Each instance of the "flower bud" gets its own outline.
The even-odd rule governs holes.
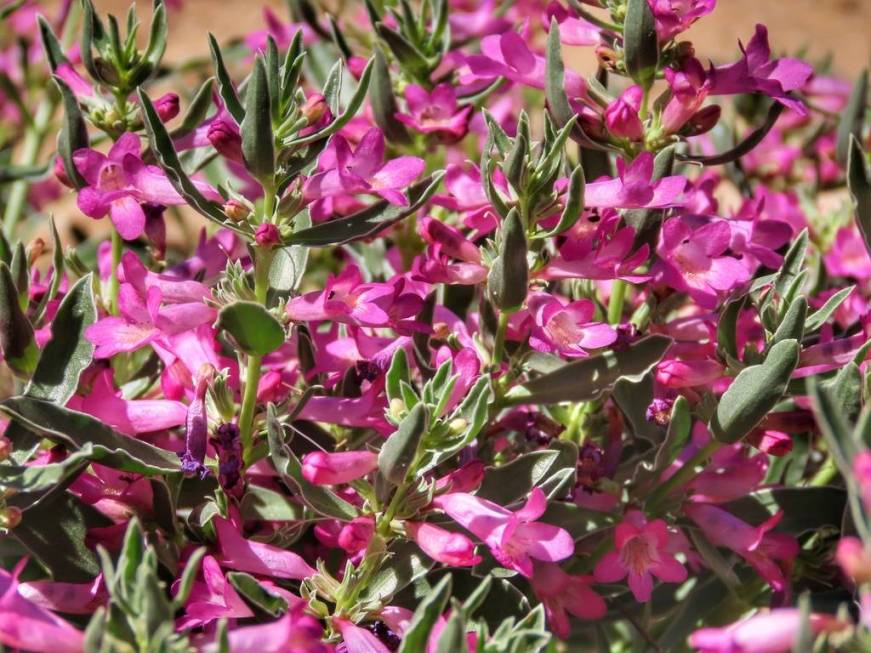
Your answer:
[[[242,478],[242,451],[239,427],[233,423],[224,423],[217,427],[212,443],[218,454],[218,482],[225,492],[231,496],[240,497],[244,490],[244,484]]]
[[[378,461],[377,454],[367,451],[354,451],[330,453],[318,451],[306,455],[302,462],[302,474],[305,479],[312,483],[319,485],[333,485],[345,483],[362,477],[376,469]]]
[[[32,266],[44,252],[46,248],[45,241],[41,238],[36,237],[28,246],[27,251],[29,264]]]
[[[343,526],[338,536],[338,545],[347,552],[353,554],[366,549],[375,531],[374,519],[371,517],[358,517]]]
[[[475,554],[475,544],[469,537],[463,534],[449,531],[434,524],[423,522],[406,522],[405,529],[408,534],[429,557],[438,562],[452,566],[472,566],[477,564],[481,561],[481,557]]]
[[[611,103],[604,112],[605,122],[609,132],[619,138],[625,138],[635,141],[640,140],[644,134],[644,128],[639,113],[643,95],[643,91],[639,85],[633,85],[626,89],[621,96]]]
[[[207,471],[204,465],[207,443],[208,421],[205,397],[208,386],[215,372],[214,366],[208,364],[204,364],[197,375],[194,399],[188,407],[185,425],[185,448],[181,456],[181,470],[187,474],[199,473],[201,477],[205,476]]]
[[[22,519],[22,511],[18,507],[12,506],[7,506],[0,511],[0,528],[9,529],[13,529],[19,525]]]
[[[264,223],[257,226],[255,233],[255,241],[260,247],[270,248],[280,243],[280,234],[277,226],[271,223]]]
[[[55,156],[53,163],[53,172],[58,181],[63,185],[69,188],[74,188],[74,186],[67,174],[63,161],[60,156]]]
[[[690,117],[681,130],[681,135],[686,136],[695,136],[703,134],[714,128],[720,119],[721,109],[720,105],[710,105],[698,111]]]
[[[248,218],[251,212],[247,206],[240,202],[234,199],[230,199],[223,205],[223,211],[229,219],[235,222],[243,222]]]
[[[179,96],[175,93],[170,92],[163,95],[154,101],[154,107],[162,122],[166,123],[176,117],[180,111],[180,107]]]
[[[243,163],[242,143],[240,135],[236,127],[225,120],[216,120],[210,124],[207,133],[207,139],[220,154],[228,159],[237,163]]]
[[[319,94],[314,94],[306,100],[304,104],[300,108],[300,112],[306,118],[308,126],[317,123],[324,115],[329,108],[323,95]]]

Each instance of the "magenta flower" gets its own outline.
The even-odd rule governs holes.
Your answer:
[[[457,522],[487,544],[497,561],[506,568],[512,569],[527,577],[532,577],[533,559],[554,562],[568,558],[574,551],[574,541],[567,531],[557,526],[537,521],[545,512],[547,500],[541,489],[536,487],[531,492],[527,503],[520,509],[514,512],[488,500],[469,494],[457,492],[435,497],[433,505],[442,510]]]
[[[671,134],[679,132],[699,111],[709,94],[711,84],[701,63],[696,58],[689,58],[681,62],[681,69],[665,68],[664,73],[671,92],[671,96],[663,111],[661,118],[661,124],[666,133]]]
[[[569,614],[583,620],[591,621],[600,619],[607,613],[607,607],[603,598],[589,587],[594,579],[588,575],[570,575],[563,571],[558,564],[535,562],[532,587],[535,594],[544,605],[548,624],[558,638],[566,638],[570,633]]]
[[[622,209],[643,208],[664,208],[679,205],[687,181],[684,176],[678,175],[665,177],[657,182],[652,181],[654,160],[653,153],[643,152],[627,165],[622,159],[617,160],[618,178],[596,181],[586,184],[585,203],[588,208],[618,208]]]
[[[552,0],[547,6],[543,19],[545,29],[549,31],[552,17],[556,19],[559,25],[560,39],[563,44],[576,46],[595,45],[600,41],[599,28],[583,19],[576,17],[556,0]]]
[[[272,545],[245,539],[231,522],[220,517],[214,517],[213,522],[221,552],[220,562],[222,566],[263,576],[285,579],[302,580],[317,573],[298,554]]]
[[[475,554],[475,544],[466,536],[460,533],[454,533],[429,522],[416,522],[410,521],[405,523],[405,529],[409,536],[429,557],[438,562],[451,566],[473,566],[481,562],[481,557]]]
[[[215,373],[215,368],[207,363],[199,373],[195,384],[194,398],[188,406],[185,423],[185,450],[180,454],[181,462],[181,470],[186,474],[193,474],[197,473],[204,478],[208,472],[203,463],[206,455],[208,432],[208,419],[206,405],[206,393]]]
[[[545,353],[555,353],[570,357],[586,357],[589,349],[596,349],[610,345],[617,339],[617,332],[610,326],[604,323],[593,321],[595,306],[591,300],[583,299],[566,304],[555,296],[541,292],[530,293],[527,301],[529,314],[532,321],[532,328],[529,343],[532,348]]]
[[[21,593],[18,576],[27,562],[26,557],[14,567],[12,573],[0,569],[0,643],[8,647],[41,653],[81,653],[84,642],[84,634],[66,621],[28,599]]]
[[[355,518],[350,522],[342,526],[337,537],[337,545],[350,554],[354,554],[366,550],[375,532],[375,524],[373,516],[365,516]]]
[[[639,114],[643,93],[641,86],[633,85],[625,89],[623,93],[606,108],[604,114],[605,123],[610,133],[616,137],[639,141],[644,135],[644,128]]]
[[[472,83],[480,80],[489,81],[501,76],[517,84],[540,89],[544,89],[546,64],[545,58],[530,49],[524,36],[513,31],[507,31],[502,34],[485,36],[481,41],[481,54],[466,56],[466,63],[472,73],[460,78],[463,83]],[[586,96],[586,82],[578,74],[566,69],[564,81],[565,91],[570,99]]]
[[[90,217],[98,219],[109,215],[119,234],[127,241],[141,236],[145,229],[146,217],[141,204],[146,202],[164,205],[178,205],[186,203],[175,190],[160,168],[142,162],[139,136],[129,132],[122,135],[106,155],[92,149],[79,149],[73,155],[74,164],[88,185],[79,191],[77,200],[80,210]],[[193,182],[203,194],[211,199],[220,200],[220,195],[206,183]]]
[[[323,629],[317,619],[306,614],[304,604],[300,602],[275,621],[244,626],[229,629],[227,636],[229,648],[233,653],[333,653],[333,647],[323,642]],[[205,635],[193,641],[199,653],[216,653],[222,649],[214,635]]]
[[[665,522],[660,519],[648,522],[640,511],[630,511],[615,529],[615,543],[616,549],[605,554],[596,565],[594,575],[598,582],[613,583],[620,581],[628,576],[628,586],[638,602],[647,602],[651,596],[654,576],[663,582],[681,583],[687,579],[687,571],[671,552],[670,541],[671,535]]]
[[[434,218],[426,217],[419,222],[418,232],[429,246],[425,255],[417,258],[414,265],[414,277],[430,283],[438,283],[472,285],[483,282],[487,275],[487,269],[481,263],[481,256],[477,246],[456,229]]]
[[[793,608],[780,608],[765,612],[760,612],[748,618],[725,627],[704,628],[691,633],[689,643],[701,653],[788,653],[796,642],[802,627],[802,616],[800,610]],[[826,632],[836,632],[843,629],[848,625],[831,615],[810,614],[810,628],[814,635]]]
[[[711,13],[716,5],[716,0],[648,0],[656,21],[656,31],[660,43],[664,43],[673,38],[678,34],[686,30],[697,20]]]
[[[794,537],[785,533],[777,533],[771,532],[783,516],[783,511],[779,512],[758,527],[751,526],[720,507],[702,503],[687,503],[684,508],[685,514],[698,525],[712,544],[730,549],[744,558],[775,591],[782,592],[788,588],[788,576],[784,571],[790,568],[799,551],[798,543]]]
[[[194,583],[189,597],[184,607],[185,615],[176,623],[179,629],[186,629],[203,626],[222,618],[234,619],[252,617],[253,613],[226,578],[214,556],[207,555],[203,559],[199,577]],[[178,585],[178,580],[174,585],[175,590]]]
[[[802,102],[789,96],[789,92],[799,89],[806,83],[813,73],[813,68],[804,62],[793,58],[770,59],[771,54],[768,38],[767,28],[763,25],[757,25],[754,34],[746,48],[741,44],[743,55],[742,59],[732,64],[711,68],[711,95],[729,95],[747,93],[760,93],[775,99],[785,106],[803,115],[807,112]]]
[[[384,162],[385,145],[383,133],[376,127],[365,133],[356,149],[352,150],[346,139],[339,135],[334,136],[318,162],[318,172],[307,180],[303,189],[304,197],[310,201],[345,195],[375,194],[395,205],[406,206],[409,202],[403,192],[424,170],[425,164],[422,159],[411,156],[403,156]]]
[[[871,280],[871,259],[862,237],[855,225],[840,227],[837,233],[835,240],[829,249],[824,253],[823,258],[827,271],[831,276],[854,278],[861,281]]]
[[[466,134],[468,127],[468,120],[473,107],[469,105],[459,108],[454,87],[449,84],[443,83],[438,85],[430,92],[419,86],[412,84],[406,87],[405,98],[409,113],[396,113],[395,118],[418,132],[425,134],[435,134],[453,140],[460,139]]]
[[[369,451],[353,451],[329,453],[317,451],[305,455],[302,461],[302,474],[309,482],[319,485],[337,485],[361,478],[377,468],[377,454]]]
[[[724,254],[730,244],[732,235],[728,224],[721,220],[704,223],[687,216],[668,219],[663,225],[657,250],[659,257],[656,268],[663,282],[676,289],[685,291],[704,308],[713,308],[726,293],[749,280],[750,273],[740,260]]]

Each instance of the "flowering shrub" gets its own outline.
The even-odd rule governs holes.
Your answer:
[[[36,652],[304,652],[701,651],[707,653],[772,653],[871,650],[871,414],[867,368],[871,327],[871,180],[866,153],[867,74],[851,86],[798,59],[772,55],[766,28],[759,25],[730,63],[705,65],[683,32],[715,9],[715,0],[456,1],[452,0],[290,1],[290,22],[267,9],[264,29],[227,45],[208,39],[212,59],[167,64],[168,12],[183,3],[156,0],[146,24],[100,14],[90,0],[43,8],[30,0],[15,0],[0,7],[0,174],[4,235],[0,240],[0,415],[0,644]],[[599,72],[587,79],[562,56],[566,45],[596,58]],[[50,208],[96,221],[84,236],[45,216]]]

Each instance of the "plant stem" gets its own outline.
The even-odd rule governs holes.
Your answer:
[[[669,478],[653,490],[646,502],[647,512],[652,513],[656,512],[661,502],[672,492],[688,483],[697,476],[696,468],[704,463],[717,451],[724,445],[720,441],[712,440],[703,447],[688,460]]]
[[[113,227],[111,234],[111,265],[108,294],[109,293],[108,309],[111,315],[117,315],[119,311],[118,301],[120,285],[118,275],[118,267],[120,264],[123,252],[123,245],[120,235],[117,230]]]
[[[500,313],[495,340],[492,362],[494,366],[500,365],[504,357],[505,341],[506,333],[510,314],[502,312],[504,313]]]
[[[808,483],[809,486],[818,487],[827,485],[838,475],[839,471],[837,466],[832,456],[828,455],[821,466]]]
[[[51,119],[54,113],[57,103],[53,97],[46,97],[40,103],[35,114],[32,124],[27,130],[23,144],[20,165],[24,167],[31,167],[36,165],[45,138],[51,126]],[[3,218],[3,230],[5,235],[11,238],[20,219],[25,205],[30,184],[29,180],[23,179],[14,182],[11,187]]]
[[[607,319],[609,324],[619,324],[622,318],[624,303],[628,288],[628,284],[624,281],[618,279],[613,282],[607,312]]]

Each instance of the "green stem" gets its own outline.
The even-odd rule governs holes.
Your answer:
[[[108,310],[113,315],[117,315],[119,311],[118,303],[119,291],[120,287],[118,275],[118,268],[120,264],[123,253],[123,244],[120,235],[117,230],[113,227],[111,235],[111,265],[108,294]]]
[[[645,505],[647,512],[655,514],[659,507],[659,504],[675,490],[685,485],[697,476],[696,468],[702,465],[724,445],[720,441],[712,440],[698,451],[675,472],[671,477],[654,489],[647,500]]]
[[[511,314],[502,312],[504,313],[500,313],[495,340],[492,362],[494,366],[500,365],[504,357],[505,343],[506,333],[509,320]]]
[[[27,130],[23,144],[20,165],[24,167],[31,167],[36,165],[46,136],[50,130],[51,122],[57,103],[52,95],[43,99],[38,107],[31,126]],[[3,226],[4,234],[8,237],[12,237],[25,207],[30,184],[29,180],[23,179],[14,182],[11,187],[3,218]]]
[[[836,463],[831,455],[828,455],[822,465],[810,480],[807,485],[814,487],[819,487],[828,485],[838,475],[839,471]]]
[[[607,319],[610,324],[618,324],[621,322],[625,300],[628,288],[628,284],[624,281],[618,279],[613,282],[607,312]]]

